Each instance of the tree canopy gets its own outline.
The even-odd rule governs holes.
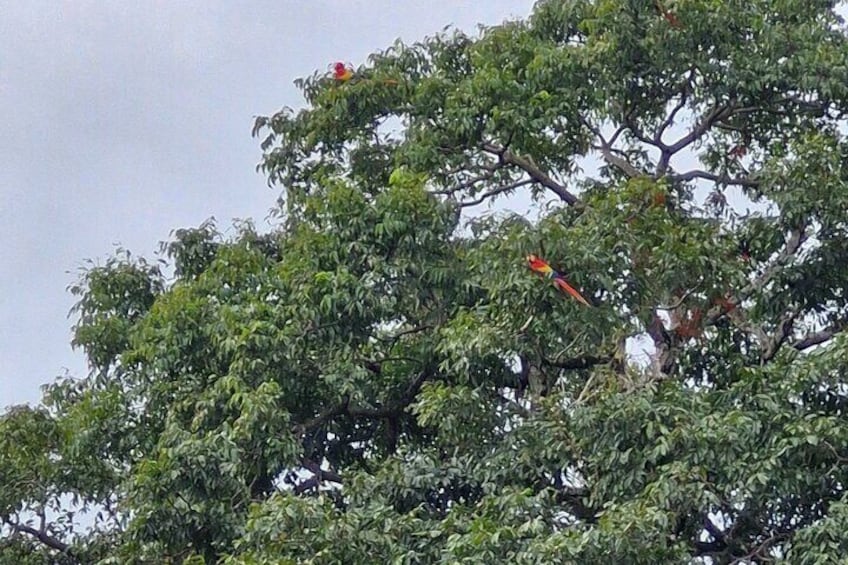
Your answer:
[[[452,29],[374,54],[344,82],[320,72],[299,82],[306,103],[255,121],[264,156],[259,166],[280,195],[280,228],[264,234],[245,222],[227,239],[210,223],[176,231],[161,252],[167,267],[124,253],[83,272],[76,286],[74,345],[85,350],[92,372],[47,385],[40,405],[11,407],[0,418],[0,561],[23,563],[341,563],[832,563],[848,554],[848,291],[848,40],[836,2],[813,0],[540,0],[526,19],[480,29],[474,37]],[[549,260],[593,305],[581,305],[526,269],[529,252]],[[514,202],[534,201],[538,214],[508,212]],[[500,213],[476,213],[496,200]]]

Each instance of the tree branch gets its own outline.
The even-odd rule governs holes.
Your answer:
[[[683,182],[695,179],[703,179],[726,185],[732,185],[750,187],[755,187],[759,186],[760,182],[756,180],[746,177],[733,177],[726,175],[718,175],[701,170],[692,170],[685,173],[670,175],[669,179],[674,182],[676,181]]]
[[[26,534],[31,536],[46,546],[61,553],[63,553],[75,560],[74,553],[69,545],[50,535],[46,532],[46,528],[38,529],[22,524],[18,524],[4,518],[5,523],[16,532]]]
[[[767,558],[768,556],[763,554],[771,545],[790,538],[790,534],[786,532],[779,532],[770,536],[751,550],[747,555],[736,557],[729,565],[734,565],[738,563],[744,563],[744,564],[760,562],[760,558],[768,559],[765,562],[771,562],[772,560]]]
[[[699,139],[711,128],[714,123],[729,115],[732,110],[729,106],[720,104],[714,107],[689,133],[668,147],[668,152],[672,155],[678,152]]]
[[[783,315],[778,323],[773,336],[767,341],[767,345],[761,356],[761,361],[764,363],[770,361],[775,356],[791,334],[796,320],[801,312],[796,309]]]
[[[600,151],[605,161],[620,170],[626,175],[631,178],[635,178],[641,176],[645,175],[626,160],[614,154],[611,147],[617,137],[626,128],[623,126],[618,128],[609,141],[606,140],[599,129],[591,124],[587,119],[582,119],[584,126],[598,138],[600,145],[593,145],[593,148]],[[629,117],[624,119],[629,120]]]
[[[710,555],[724,551],[727,547],[726,543],[719,541],[705,542],[694,540],[693,545],[695,552],[694,556],[698,557]]]
[[[374,336],[379,340],[386,342],[393,343],[397,342],[400,338],[409,335],[436,328],[432,325],[426,324],[421,326],[417,326],[410,329],[400,331],[393,335],[389,337]]]
[[[349,401],[349,397],[345,396],[343,400],[338,404],[329,407],[324,410],[314,417],[295,427],[296,435],[298,435],[309,432],[319,427],[336,416],[344,414],[347,408]]]
[[[632,112],[628,112],[624,119],[624,122],[631,135],[641,142],[658,148],[662,151],[665,146],[661,141],[658,141],[656,135],[652,137],[648,137],[638,126],[632,116]]]
[[[602,144],[594,147],[600,150],[602,155],[607,162],[620,170],[630,178],[636,178],[640,176],[644,176],[644,173],[640,171],[626,160],[614,154],[609,146],[601,137]]]
[[[504,163],[518,167],[528,174],[532,180],[544,186],[552,191],[560,197],[560,199],[570,205],[582,205],[581,201],[563,186],[555,181],[528,158],[522,157],[515,154],[509,150],[490,143],[484,143],[482,147],[484,151],[498,156]]]
[[[304,468],[313,473],[312,477],[295,485],[293,490],[295,494],[299,495],[319,485],[324,481],[342,484],[343,481],[341,476],[333,471],[329,470],[323,470],[319,464],[305,457],[302,461]]]
[[[688,297],[698,290],[701,285],[699,284],[694,287],[680,295],[677,301],[671,304],[667,305],[659,305],[654,308],[657,310],[670,311],[675,310],[682,306]]]
[[[589,523],[593,523],[597,521],[598,510],[585,504],[584,499],[588,494],[588,490],[584,488],[568,487],[563,487],[558,489],[555,498],[557,503],[564,504],[569,508],[566,510],[578,519]]]
[[[497,396],[501,403],[501,406],[507,406],[522,417],[526,418],[530,417],[530,411],[526,408],[516,401],[506,397],[499,393]]]
[[[662,136],[665,132],[672,124],[677,114],[685,105],[688,100],[688,95],[691,90],[691,84],[695,77],[696,68],[692,67],[689,72],[688,76],[685,81],[681,84],[680,93],[680,99],[659,127],[655,133],[653,141],[657,146],[668,147],[662,141]]]
[[[761,290],[775,277],[784,266],[797,252],[807,239],[806,226],[802,225],[790,232],[783,249],[773,263],[767,267],[759,277],[739,291],[736,295],[728,299],[727,304],[737,306],[752,294]],[[726,305],[720,305],[710,310],[705,322],[712,324],[729,311]]]
[[[449,189],[435,191],[435,194],[447,195],[451,195],[463,190],[469,189],[479,183],[491,180],[499,169],[503,168],[504,163],[500,161],[496,161],[490,164],[485,164],[481,165],[482,170],[486,171],[481,174],[470,178]],[[459,168],[441,173],[447,176],[454,175],[464,171],[464,167],[457,167]]]
[[[753,291],[761,290],[795,254],[806,240],[806,226],[801,226],[792,230],[786,242],[783,250],[773,263],[750,285],[746,289],[750,287]]]
[[[400,398],[394,403],[378,408],[352,407],[348,404],[345,409],[345,413],[352,417],[361,417],[378,419],[396,416],[401,414],[412,401],[424,383],[430,375],[429,371],[422,369],[415,378],[410,381]]]
[[[378,408],[354,407],[350,405],[350,399],[347,395],[339,403],[329,407],[305,422],[294,427],[296,435],[304,434],[317,428],[338,416],[347,415],[354,418],[359,417],[377,419],[387,418],[400,415],[412,401],[431,373],[426,370],[422,370],[409,383],[397,402]]]
[[[841,332],[848,328],[848,320],[843,320],[832,324],[826,328],[817,332],[810,333],[798,340],[792,343],[792,347],[799,351],[803,351],[811,347],[827,342]]]
[[[566,370],[573,370],[586,369],[601,364],[607,363],[612,360],[612,356],[599,356],[588,355],[562,360],[552,360],[542,357],[541,360],[545,365]]]
[[[469,207],[478,205],[482,203],[487,199],[493,196],[507,192],[535,182],[532,178],[530,179],[526,179],[495,188],[484,193],[478,198],[470,201],[460,202],[457,204],[461,207]]]
[[[718,542],[726,543],[726,534],[713,523],[709,518],[705,516],[703,522],[704,527],[711,537]]]

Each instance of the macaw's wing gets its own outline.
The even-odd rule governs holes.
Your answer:
[[[592,306],[578,291],[565,281],[565,279],[559,276],[554,279],[554,284],[558,287],[565,292],[569,294],[581,303],[587,306]]]

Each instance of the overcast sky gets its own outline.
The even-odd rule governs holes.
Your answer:
[[[496,24],[507,18],[527,16],[532,0],[328,0],[108,2],[104,1],[5,2],[0,17],[0,258],[0,407],[40,399],[39,387],[65,372],[82,377],[87,371],[82,353],[71,351],[68,312],[74,299],[66,290],[86,258],[105,260],[118,244],[148,257],[174,228],[194,226],[213,215],[225,229],[233,218],[253,218],[261,229],[277,194],[254,169],[262,153],[250,133],[254,115],[268,115],[285,105],[297,107],[303,102],[292,81],[340,59],[360,65],[369,53],[389,46],[397,37],[413,42],[450,24],[472,33],[477,23]]]

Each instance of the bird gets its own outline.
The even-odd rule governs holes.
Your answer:
[[[346,82],[353,78],[354,74],[353,70],[342,62],[337,62],[333,64],[333,78],[340,82]]]
[[[338,83],[358,83],[362,81],[369,82],[374,82],[385,85],[399,85],[398,80],[389,78],[375,79],[361,73],[355,73],[353,69],[342,62],[336,62],[331,65],[333,79]]]
[[[579,292],[566,281],[564,276],[555,270],[544,260],[534,254],[529,254],[527,257],[528,265],[531,270],[547,278],[552,279],[554,285],[564,292],[569,294],[579,302],[587,306],[592,306]]]

